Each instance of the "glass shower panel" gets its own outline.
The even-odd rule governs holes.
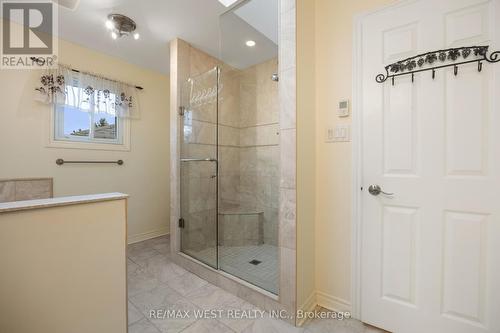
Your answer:
[[[279,269],[278,225],[279,197],[279,158],[280,154],[279,137],[279,104],[278,83],[272,77],[278,72],[278,0],[248,0],[241,3],[220,17],[221,45],[220,55],[221,65],[219,100],[219,251],[219,269],[278,295]]]
[[[180,142],[181,146],[181,222],[181,251],[198,260],[275,294],[279,293],[279,260],[278,231],[280,148],[279,132],[278,55],[278,0],[249,0],[241,2],[220,17],[220,46],[219,67],[186,81],[181,91],[182,109]]]
[[[217,160],[218,116],[217,94],[218,90],[218,68],[187,80],[182,87],[181,96],[182,106],[180,110],[181,115],[180,152],[180,168],[181,218],[180,222],[181,232],[181,251],[186,254],[214,268],[218,268],[217,239],[217,209],[218,191],[217,174],[218,164]]]

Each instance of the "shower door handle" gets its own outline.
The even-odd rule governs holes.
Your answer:
[[[179,161],[184,162],[213,162],[218,163],[218,160],[213,158],[198,159],[194,158],[189,158],[185,159],[182,159]]]

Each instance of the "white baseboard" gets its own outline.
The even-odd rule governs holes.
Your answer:
[[[316,296],[317,304],[322,307],[332,311],[341,312],[351,312],[352,308],[351,303],[343,299],[323,293],[324,292],[316,292]]]
[[[167,228],[163,228],[161,229],[155,230],[147,232],[134,235],[129,235],[127,239],[128,244],[131,244],[139,242],[158,237],[169,234],[169,229]]]
[[[315,311],[316,307],[320,306],[328,310],[338,312],[351,312],[351,303],[343,299],[333,296],[329,295],[325,293],[316,291],[317,292],[313,292],[299,308],[299,310],[306,312],[310,312]],[[304,325],[308,318],[302,318],[297,320],[297,326],[301,326]]]
[[[316,293],[312,292],[306,300],[299,308],[299,310],[301,310],[305,312],[313,312],[315,309],[317,305]],[[306,317],[302,318],[298,318],[296,323],[299,327],[303,326],[308,319]]]

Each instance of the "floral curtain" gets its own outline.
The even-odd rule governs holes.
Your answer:
[[[130,85],[87,73],[77,72],[65,66],[60,65],[55,69],[50,69],[44,72],[40,78],[40,82],[35,89],[37,100],[44,103],[60,105],[74,108],[84,112],[104,113],[123,118],[131,118],[136,119],[140,118],[137,89]]]

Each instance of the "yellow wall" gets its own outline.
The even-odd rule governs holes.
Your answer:
[[[11,212],[0,213],[0,319],[0,332],[19,333],[31,332],[44,333],[87,333],[92,332],[125,333],[127,328],[126,269],[126,198],[112,201],[97,202]]]
[[[343,98],[352,99],[352,76],[353,16],[358,13],[375,9],[382,5],[391,3],[391,0],[315,0],[316,8],[316,80],[316,173],[316,287],[318,298],[323,305],[351,304],[351,214],[352,180],[352,143],[324,143],[325,126],[333,126],[338,123],[351,122],[351,118],[341,119],[336,116],[336,107],[339,100]]]
[[[47,148],[50,107],[33,101],[33,90],[40,75],[40,71],[24,70],[0,70],[0,157],[0,178],[54,177],[54,196],[60,196],[112,192],[121,192],[130,194],[129,210],[129,239],[136,240],[167,233],[169,228],[169,77],[136,66],[119,59],[61,40],[59,44],[59,58],[61,62],[82,70],[98,73],[104,76],[136,84],[145,88],[140,94],[142,118],[131,122],[131,151],[127,152]],[[112,160],[123,159],[126,163],[121,167],[114,165],[77,165],[57,166],[54,161],[58,158],[84,160]]]

